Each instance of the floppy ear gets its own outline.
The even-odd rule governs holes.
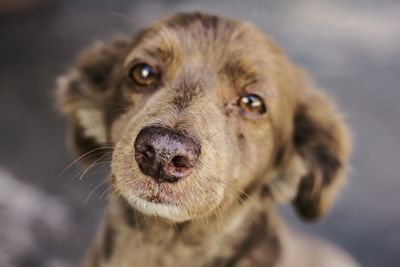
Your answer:
[[[293,204],[298,214],[305,220],[315,220],[321,217],[330,206],[340,185],[344,182],[346,168],[350,150],[349,136],[346,125],[340,115],[335,109],[332,102],[321,92],[314,88],[309,80],[303,76],[305,75],[301,73],[301,80],[299,85],[293,124],[292,147],[297,166],[294,169],[295,175],[299,175],[297,193],[293,200]]]
[[[59,109],[68,117],[68,133],[70,145],[78,158],[84,155],[84,162],[89,163],[97,159],[107,151],[102,148],[110,146],[109,133],[109,108],[115,97],[115,90],[112,90],[118,78],[118,70],[122,65],[124,57],[128,52],[131,45],[131,40],[124,38],[116,38],[107,43],[98,42],[83,52],[78,58],[75,65],[70,72],[62,76],[58,80],[57,97]]]

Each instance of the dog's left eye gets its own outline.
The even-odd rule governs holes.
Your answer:
[[[137,85],[143,87],[155,86],[158,85],[160,76],[159,73],[155,68],[148,64],[144,63],[140,63],[135,65],[130,69],[129,74],[129,78]]]
[[[248,113],[258,114],[262,114],[266,112],[266,107],[262,98],[259,96],[255,94],[251,94],[240,97],[238,100],[238,106],[244,111]]]

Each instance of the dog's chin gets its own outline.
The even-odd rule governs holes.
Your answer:
[[[143,198],[132,194],[127,197],[128,202],[135,208],[141,212],[148,215],[153,216],[160,217],[169,221],[178,223],[188,221],[192,219],[192,217],[189,212],[185,207],[171,204],[160,203],[160,202],[156,203]]]
[[[119,191],[130,204],[134,208],[144,214],[157,217],[162,218],[175,223],[183,222],[206,216],[210,214],[217,209],[220,204],[223,200],[224,194],[223,188],[217,189],[218,188],[196,190],[192,187],[180,186],[179,187],[175,184],[158,184],[152,180],[144,177],[143,179],[138,179],[134,186],[127,184],[118,184]]]
[[[158,217],[174,223],[180,223],[206,217],[213,213],[218,207],[222,201],[223,195],[219,200],[208,203],[206,205],[198,206],[197,209],[190,205],[191,209],[187,208],[183,203],[176,204],[165,201],[155,200],[153,198],[138,196],[140,195],[133,193],[128,194],[125,198],[129,203],[132,207],[146,215]]]

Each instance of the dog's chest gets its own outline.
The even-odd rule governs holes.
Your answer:
[[[186,224],[173,226],[145,220],[131,210],[119,209],[117,212],[113,212],[111,220],[106,220],[97,248],[104,251],[96,255],[103,254],[102,267],[134,267],[138,266],[155,267],[189,266],[193,267],[248,266],[272,266],[275,258],[276,238],[266,233],[267,227],[266,217],[262,216],[256,220],[246,220],[249,211],[238,211],[224,223],[214,226]]]
[[[114,247],[111,255],[104,266],[115,267],[126,267],[145,266],[149,267],[156,266],[163,266],[167,267],[171,266],[213,266],[214,259],[225,255],[227,257],[232,254],[232,246],[222,246],[220,236],[208,236],[203,233],[193,234],[188,236],[176,230],[170,230],[154,228],[153,232],[145,231],[125,231],[121,229],[115,233]]]

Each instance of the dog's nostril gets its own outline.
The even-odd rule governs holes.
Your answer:
[[[150,160],[153,159],[155,154],[155,150],[153,146],[149,145],[145,145],[144,147],[144,151],[142,152],[145,157]]]
[[[148,165],[152,163],[154,161],[155,157],[155,148],[152,146],[148,144],[140,144],[135,147],[135,158],[137,162],[141,164],[140,166],[142,166],[142,164]]]
[[[177,155],[179,156],[175,156],[172,160],[172,162],[175,168],[189,168],[191,167],[188,159],[184,156],[183,156]]]

